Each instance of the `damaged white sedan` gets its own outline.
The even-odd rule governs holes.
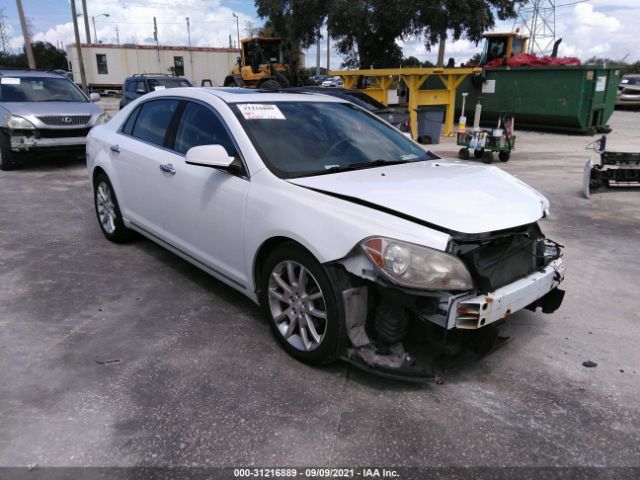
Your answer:
[[[561,246],[542,235],[537,222],[549,213],[546,197],[496,167],[445,161],[428,152],[379,118],[341,99],[315,94],[259,92],[241,89],[188,89],[165,90],[144,96],[119,112],[109,123],[91,130],[87,146],[88,166],[99,225],[108,240],[123,242],[135,231],[161,244],[263,306],[277,339],[294,358],[320,365],[342,358],[363,367],[401,375],[421,375],[408,351],[416,328],[428,327],[447,337],[462,332],[495,344],[495,326],[520,309],[541,307],[543,312],[554,312],[562,303],[563,293],[558,287],[564,274]]]

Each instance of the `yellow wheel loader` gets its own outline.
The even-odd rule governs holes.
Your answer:
[[[273,37],[252,37],[241,40],[241,55],[224,81],[224,86],[231,87],[257,88],[271,90],[277,90],[288,87],[304,85],[297,64],[297,59],[293,58],[290,49],[283,48],[281,39]]]

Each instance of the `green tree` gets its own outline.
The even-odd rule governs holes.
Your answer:
[[[326,21],[330,35],[336,42],[335,48],[345,57],[344,66],[367,68],[398,67],[402,61],[402,50],[395,40],[418,36],[423,39],[428,49],[449,33],[455,40],[464,36],[477,42],[484,32],[494,26],[496,18],[501,20],[515,16],[515,7],[523,0],[279,0],[255,0],[259,16],[264,17],[277,33],[293,42],[299,42],[303,49],[315,42],[318,33]]]
[[[38,41],[31,44],[37,68],[41,70],[50,70],[57,69],[68,70],[68,62],[64,51],[47,42]],[[19,54],[0,54],[0,66],[16,68],[28,68],[28,63],[26,53],[23,48],[23,52]]]

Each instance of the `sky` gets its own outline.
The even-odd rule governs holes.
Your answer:
[[[257,17],[254,1],[232,0],[86,0],[89,16],[95,16],[96,36],[104,43],[116,43],[116,27],[119,32],[120,43],[153,43],[153,16],[157,19],[160,45],[187,45],[187,33],[186,16],[190,19],[191,40],[192,46],[228,47],[230,39],[236,43],[239,28],[241,38],[248,35],[250,26],[259,26],[263,21]],[[584,60],[592,56],[607,57],[618,60],[624,58],[631,62],[640,60],[640,43],[637,29],[640,24],[640,0],[557,0],[556,27],[557,36],[564,38],[560,48],[560,55],[576,56]],[[48,41],[55,45],[67,45],[73,42],[74,37],[69,0],[22,0],[25,14],[31,21],[33,40]],[[0,0],[0,8],[4,9],[10,46],[16,51],[22,48],[23,42],[15,0]],[[481,48],[465,39],[447,42],[446,57],[454,57],[457,65],[467,60]],[[405,56],[414,56],[422,60],[435,61],[437,48],[429,52],[419,38],[399,40]],[[316,46],[306,51],[306,66],[315,66]],[[494,31],[512,31],[514,24],[513,20],[497,24]],[[331,68],[339,68],[342,58],[331,50]],[[321,65],[326,65],[326,42],[321,43]],[[85,41],[84,26],[80,17],[80,41]],[[82,12],[82,0],[76,0],[77,11]],[[91,33],[94,33],[90,18]]]

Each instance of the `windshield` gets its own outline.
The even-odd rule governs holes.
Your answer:
[[[181,78],[175,78],[170,77],[166,78],[148,78],[147,81],[152,90],[160,90],[168,88],[188,87],[192,86],[190,82],[185,79]]]
[[[33,77],[11,77],[3,76],[0,80],[0,102],[45,102],[49,101],[72,102],[88,102],[88,100],[82,92],[70,80],[63,78]]]
[[[237,104],[232,107],[268,168],[282,179],[333,173],[353,169],[370,168],[387,164],[426,160],[434,157],[395,129],[382,122],[372,115],[351,104],[345,103],[283,101],[270,103]]]

